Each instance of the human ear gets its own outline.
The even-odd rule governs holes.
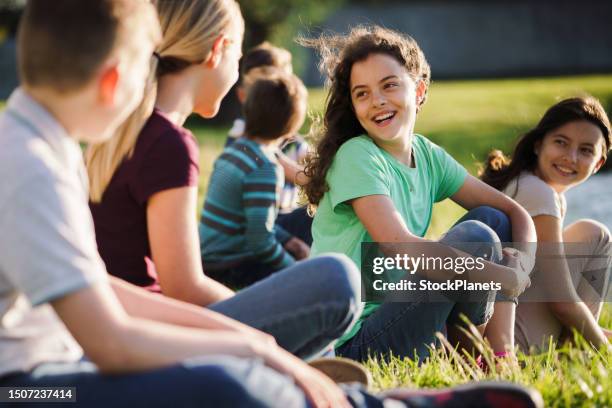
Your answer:
[[[425,98],[427,90],[427,86],[424,80],[418,80],[416,84],[416,99],[417,113],[421,108]]]
[[[100,76],[98,88],[99,92],[99,99],[103,105],[109,107],[114,105],[115,96],[119,79],[119,74],[118,67],[115,63],[114,65],[108,67],[103,70]]]
[[[222,56],[223,48],[224,43],[226,39],[225,35],[221,34],[215,40],[211,49],[204,62],[204,63],[207,68],[216,68],[219,64]]]
[[[606,159],[602,156],[599,160],[595,166],[592,175],[596,174],[603,165],[605,163]]]
[[[241,104],[244,104],[246,100],[246,91],[244,85],[241,85],[237,87],[236,91],[236,95],[238,99]]]

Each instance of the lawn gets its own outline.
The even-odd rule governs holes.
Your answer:
[[[477,172],[477,163],[485,158],[488,151],[495,147],[508,152],[517,136],[535,124],[546,108],[561,98],[587,92],[601,99],[608,112],[612,112],[612,75],[560,78],[506,80],[434,82],[430,89],[428,101],[417,121],[416,130],[442,146],[473,173]],[[410,361],[393,360],[389,364],[371,360],[368,365],[373,375],[375,390],[399,386],[439,387],[483,379],[506,379],[535,387],[543,394],[547,407],[612,407],[612,353],[598,353],[579,341],[578,346],[565,346],[555,351],[535,356],[520,356],[520,366],[502,365],[496,370],[485,373],[455,354],[441,352],[420,365]],[[201,156],[200,205],[214,160],[221,152],[227,129],[207,127],[193,123],[191,127],[200,142]],[[463,212],[460,208],[447,200],[436,205],[428,237],[437,237],[451,225]],[[310,89],[310,105],[314,114],[320,114],[325,96],[323,89]],[[607,327],[612,327],[612,307],[607,304],[600,322]],[[484,353],[490,355],[485,346]]]

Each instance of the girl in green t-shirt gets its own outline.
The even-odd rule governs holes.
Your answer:
[[[312,254],[324,252],[344,252],[361,267],[361,243],[366,242],[390,243],[380,247],[388,258],[407,255],[454,260],[476,254],[465,242],[484,242],[477,250],[486,252],[492,262],[484,262],[483,270],[473,270],[462,278],[467,282],[489,283],[510,298],[516,297],[528,286],[533,260],[525,244],[519,249],[501,249],[500,241],[534,242],[536,238],[533,223],[526,211],[508,197],[471,176],[442,149],[414,132],[415,120],[426,99],[430,78],[430,69],[422,51],[412,37],[379,27],[357,27],[345,36],[335,35],[303,40],[304,45],[317,48],[322,56],[322,65],[328,77],[329,93],[324,115],[322,134],[315,153],[307,162],[305,172],[310,181],[303,188],[315,212]],[[435,332],[446,330],[450,341],[468,349],[472,347],[458,327],[462,323],[459,314],[465,314],[491,343],[496,353],[505,355],[513,350],[514,302],[497,303],[492,319],[494,291],[462,293],[471,297],[468,303],[447,292],[437,292],[443,301],[430,302],[426,298],[437,294],[416,290],[411,293],[409,302],[393,302],[367,296],[364,312],[354,328],[337,342],[337,353],[363,361],[371,354],[427,357],[429,345],[436,342]],[[423,238],[431,219],[432,204],[449,197],[470,212],[438,242]],[[437,267],[417,272],[416,281],[454,282],[458,272]],[[369,285],[372,274],[362,272],[362,281]]]

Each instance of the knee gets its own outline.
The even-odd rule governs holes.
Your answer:
[[[360,303],[360,287],[361,281],[358,269],[352,260],[345,255],[341,254],[326,254],[316,258],[316,267],[319,277],[322,281],[321,288],[329,288],[333,293],[334,299],[348,301],[352,303]]]
[[[466,220],[455,227],[460,230],[461,240],[464,242],[470,242],[492,244],[496,244],[500,242],[500,240],[496,232],[484,222],[476,220]]]
[[[607,226],[597,221],[590,219],[582,219],[573,223],[566,228],[564,235],[565,235],[564,240],[570,242],[596,242],[605,244],[609,244],[612,240],[610,231]]]
[[[481,221],[475,220],[466,220],[452,228],[447,235],[441,242],[473,255],[485,256],[490,260],[494,262],[498,262],[503,258],[501,244],[500,240],[496,232],[490,227]]]
[[[497,235],[500,240],[504,242],[508,242],[512,241],[511,224],[509,217],[502,211],[492,207],[486,206],[481,206],[473,209],[468,212],[470,219],[481,221],[492,229]]]

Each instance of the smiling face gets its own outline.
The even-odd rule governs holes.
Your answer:
[[[536,175],[546,182],[558,192],[562,192],[584,181],[597,170],[603,163],[602,153],[605,145],[603,134],[599,127],[587,121],[573,121],[551,131],[546,134],[535,150],[538,157],[537,166],[535,170]]]
[[[406,68],[399,63],[394,57],[386,54],[371,54],[365,60],[354,63],[351,70],[350,81],[351,100],[357,119],[372,139],[381,146],[403,145],[408,142],[413,132],[418,103],[417,98],[422,97],[424,90],[422,86],[417,87],[416,83],[410,76]]]

